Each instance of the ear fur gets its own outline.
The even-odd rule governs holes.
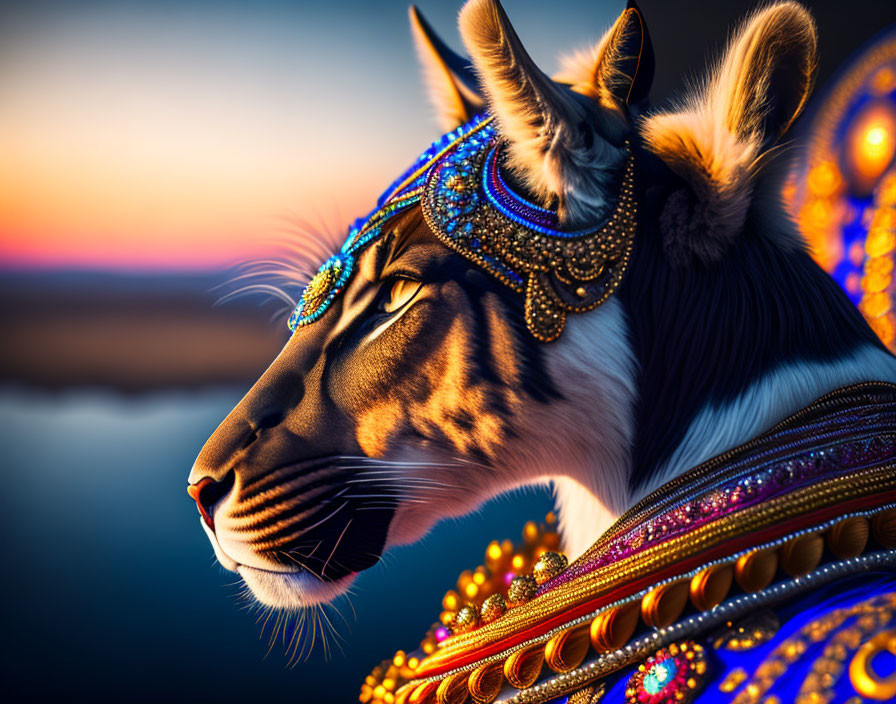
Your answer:
[[[754,181],[769,154],[769,150],[803,110],[812,88],[817,60],[817,39],[814,21],[802,5],[788,1],[769,6],[751,15],[731,41],[724,57],[700,89],[687,99],[679,111],[649,116],[643,123],[642,134],[648,147],[687,183],[692,192],[678,191],[671,196],[661,216],[668,256],[682,263],[693,258],[706,262],[718,259],[743,228],[752,198]]]
[[[647,100],[655,69],[655,59],[651,40],[641,11],[634,2],[629,2],[628,6],[591,51],[576,54],[563,60],[563,69],[554,79],[571,84],[572,90],[592,98],[605,108],[624,111],[626,105],[641,105]]]
[[[412,5],[408,8],[412,34],[424,75],[431,101],[436,110],[440,127],[447,132],[467,122],[484,109],[484,102],[479,92],[478,82],[467,60],[453,52],[437,35],[416,6]]]
[[[612,192],[616,173],[625,156],[621,144],[625,126],[618,116],[598,109],[592,102],[556,83],[539,69],[526,52],[498,0],[469,0],[460,13],[459,22],[461,34],[487,97],[490,109],[497,119],[506,142],[507,164],[514,176],[524,183],[529,193],[544,205],[556,207],[561,220],[568,224],[594,222],[605,215],[607,207],[606,194]],[[605,138],[615,138],[613,144]]]

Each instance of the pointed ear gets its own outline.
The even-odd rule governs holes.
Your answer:
[[[441,127],[447,131],[467,122],[484,109],[484,102],[479,93],[478,82],[469,62],[452,51],[435,33],[416,6],[412,5],[408,9],[413,38],[424,73],[424,78]]]
[[[817,42],[814,22],[808,12],[796,2],[783,2],[757,11],[733,38],[722,61],[695,93],[676,111],[649,115],[640,128],[647,146],[688,183],[690,189],[673,195],[661,213],[667,254],[681,262],[695,257],[705,262],[716,260],[727,250],[731,242],[742,233],[752,198],[754,182],[769,154],[769,150],[801,112],[809,96],[815,75]]]
[[[590,221],[601,216],[607,204],[603,193],[612,172],[624,157],[620,137],[618,146],[612,146],[596,133],[595,127],[603,118],[596,106],[564,86],[557,84],[537,67],[525,50],[499,2],[495,0],[469,0],[460,13],[459,22],[461,34],[479,77],[491,111],[496,117],[506,144],[506,164],[515,177],[527,187],[529,194],[544,205],[555,207],[561,220],[568,223],[580,220]]]
[[[803,6],[795,2],[783,2],[758,11],[749,19],[731,43],[724,60],[710,82],[709,101],[712,112],[725,120],[729,131],[741,140],[754,139],[767,148],[786,131],[804,108],[813,86],[817,64],[817,34],[813,18]]]
[[[564,62],[564,69],[558,79],[570,83],[573,90],[594,99],[602,106],[608,109],[623,109],[628,105],[643,105],[647,100],[654,76],[655,62],[653,47],[643,16],[638,6],[630,0],[628,6],[591,52],[574,56]]]

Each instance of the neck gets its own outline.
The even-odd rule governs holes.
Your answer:
[[[690,469],[756,437],[827,393],[852,384],[868,381],[883,381],[896,382],[896,358],[876,346],[864,345],[841,360],[785,363],[781,365],[747,387],[739,396],[728,402],[720,404],[708,403],[697,414],[687,429],[681,442],[651,477],[633,492],[630,498],[633,504]]]
[[[711,458],[724,453],[764,433],[778,423],[828,393],[845,386],[866,381],[888,381],[896,384],[896,359],[875,345],[862,347],[846,358],[837,361],[785,364],[771,371],[744,390],[739,396],[724,404],[707,403],[689,425],[681,442],[649,480],[633,489],[630,480],[634,472],[630,459],[622,470],[614,464],[590,463],[567,467],[562,475],[551,476],[565,549],[571,560],[580,555],[627,509],[669,481]],[[606,463],[607,456],[599,458]]]
[[[860,381],[896,381],[896,359],[885,350],[838,286],[802,252],[795,251],[763,267],[745,255],[738,263],[699,272],[654,270],[657,291],[624,292],[590,315],[571,316],[563,338],[553,347],[551,378],[565,381],[569,389],[561,389],[571,408],[562,415],[562,438],[575,437],[545,463],[541,477],[553,480],[564,546],[571,558],[583,552],[630,505],[687,470],[758,435],[826,393]],[[739,266],[756,267],[764,276],[745,276]],[[650,280],[642,260],[638,279]],[[561,417],[553,407],[554,423]]]

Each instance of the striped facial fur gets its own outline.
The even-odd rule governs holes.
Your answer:
[[[346,587],[354,574],[376,563],[387,545],[417,540],[439,518],[468,512],[485,498],[521,482],[499,473],[507,447],[525,431],[526,410],[556,398],[543,351],[526,330],[519,301],[513,293],[440,244],[424,224],[419,208],[395,218],[382,240],[364,252],[349,286],[319,321],[298,329],[273,364],[212,436],[197,460],[191,482],[208,482],[204,524],[222,565],[239,572],[262,603],[298,607],[329,599]]]

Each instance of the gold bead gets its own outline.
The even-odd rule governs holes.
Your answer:
[[[469,677],[467,686],[470,694],[475,702],[491,702],[497,697],[504,682],[503,663],[499,662],[484,664],[472,672]]]
[[[454,621],[453,630],[458,633],[463,633],[475,629],[479,624],[479,614],[474,606],[468,604],[461,607],[457,612]]]
[[[812,571],[818,564],[822,556],[825,541],[818,534],[808,534],[792,539],[779,550],[779,558],[782,569],[792,577],[802,577]]]
[[[537,585],[534,578],[530,576],[521,576],[513,579],[508,588],[508,601],[511,606],[518,606],[528,601],[534,597],[537,589]]]
[[[489,623],[501,617],[507,611],[507,604],[502,594],[496,593],[485,599],[480,609],[480,616],[483,623]]]
[[[608,652],[623,647],[632,636],[638,624],[641,609],[639,600],[615,608],[607,610],[600,614],[592,621],[590,629],[591,643],[598,653]]]
[[[453,611],[457,609],[461,603],[459,594],[453,590],[449,590],[442,599],[442,608],[447,611]]]
[[[829,549],[838,559],[846,559],[856,557],[864,551],[869,537],[870,530],[869,521],[863,517],[853,517],[844,520],[830,528],[826,535],[826,542]]]
[[[525,689],[531,686],[538,678],[544,663],[544,648],[539,644],[526,649],[517,650],[504,662],[504,676],[510,684],[518,689]]]
[[[690,584],[690,595],[692,603],[699,611],[706,611],[721,603],[727,595],[732,584],[734,569],[729,565],[717,565],[703,570],[692,578]]]
[[[449,676],[442,680],[436,690],[435,700],[437,704],[462,704],[468,700],[467,680],[468,676],[466,672],[460,672]]]
[[[888,549],[896,548],[896,509],[882,512],[874,516],[871,522],[872,532],[875,539],[880,545]]]
[[[647,625],[657,628],[665,628],[676,621],[684,609],[689,596],[689,581],[680,581],[656,587],[642,598],[641,607],[642,618]]]
[[[538,559],[533,567],[532,573],[537,585],[541,585],[560,574],[567,567],[568,563],[566,556],[561,553],[549,552],[544,552]]]
[[[755,592],[763,589],[770,584],[778,568],[778,556],[776,551],[772,549],[766,549],[749,553],[741,556],[735,564],[735,579],[740,587],[747,592]]]
[[[569,672],[579,666],[584,659],[590,646],[589,626],[587,624],[576,628],[570,628],[556,635],[549,640],[545,648],[545,661],[552,670],[559,673]]]

